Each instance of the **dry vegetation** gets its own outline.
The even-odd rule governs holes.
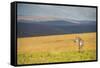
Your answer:
[[[17,59],[18,64],[32,64],[45,63],[60,62],[65,62],[80,61],[95,60],[96,60],[96,34],[95,32],[93,33],[88,33],[72,34],[56,35],[47,36],[33,37],[18,38],[17,41],[18,39],[17,45],[18,43],[17,47],[18,51],[17,49],[17,55],[18,61]],[[77,36],[82,38],[84,41],[84,46],[82,50],[84,52],[80,53],[78,51],[78,45],[74,42],[73,41]]]

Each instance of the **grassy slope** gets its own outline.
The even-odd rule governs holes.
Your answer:
[[[18,51],[17,49],[18,55],[18,64],[26,64],[41,63],[59,62],[65,62],[78,61],[91,60],[95,60],[96,58],[96,33],[84,33],[80,34],[72,34],[56,35],[48,36],[32,37],[22,38],[18,38]],[[74,40],[72,39],[76,39],[74,38],[78,36],[81,37],[84,41],[83,53],[78,53],[78,45],[72,41]]]

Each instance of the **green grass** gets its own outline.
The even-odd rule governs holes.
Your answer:
[[[18,64],[33,64],[46,63],[59,62],[66,62],[79,61],[95,60],[96,60],[96,53],[94,49],[94,51],[92,50],[90,51],[85,51],[81,53],[77,52],[34,52],[29,54],[28,52],[28,54],[26,53],[18,54],[18,61],[17,59]]]

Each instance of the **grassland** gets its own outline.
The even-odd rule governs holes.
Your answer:
[[[33,37],[29,37],[19,38],[18,37],[17,42],[18,40],[17,45],[18,43],[17,48],[17,60],[18,58],[17,63],[20,64],[32,64],[45,63],[60,62],[68,62],[77,61],[81,61],[96,60],[96,34],[95,32],[93,33],[88,33],[72,34],[56,35],[47,36]],[[73,38],[74,40],[77,36],[82,38],[84,41],[84,48],[83,46],[82,51],[80,54],[78,51],[78,46],[74,41],[73,43]]]

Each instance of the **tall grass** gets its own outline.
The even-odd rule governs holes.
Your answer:
[[[93,33],[88,33],[76,34],[72,34],[58,35],[48,36],[34,37],[22,38],[18,38],[17,47],[18,51],[17,49],[17,63],[20,64],[33,64],[48,63],[63,62],[81,61],[96,60],[96,34],[95,32]],[[77,44],[73,42],[73,39],[76,39],[74,38],[78,36],[79,36],[83,39],[81,40],[84,40],[84,47],[83,45],[82,52],[80,53],[78,52],[78,48]]]
[[[18,54],[18,64],[32,64],[45,63],[59,62],[66,62],[79,61],[95,60],[96,60],[96,52],[94,51],[83,51],[82,53],[76,52],[35,52],[28,54],[30,53],[23,53],[25,54],[21,53],[23,54]]]

